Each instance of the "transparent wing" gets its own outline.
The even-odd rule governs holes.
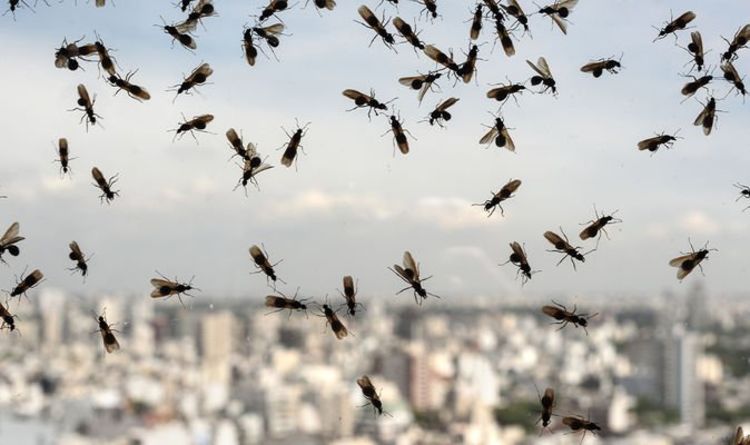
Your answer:
[[[492,127],[480,140],[479,143],[482,144],[488,144],[492,142],[496,137],[498,132],[496,127]]]
[[[437,111],[443,111],[452,106],[460,100],[459,98],[451,97],[440,103],[436,108]]]
[[[551,243],[555,245],[560,244],[562,243],[567,244],[565,240],[555,233],[550,231],[546,231],[543,236]]]
[[[18,222],[14,222],[6,231],[0,240],[0,244],[6,245],[8,241],[12,239],[17,237],[20,229],[20,225]]]

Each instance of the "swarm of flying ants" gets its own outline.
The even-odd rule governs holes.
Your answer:
[[[413,0],[422,8],[413,21],[376,12],[383,3],[398,7],[399,0],[381,0],[376,8],[360,5],[353,20],[363,27],[371,47],[377,40],[395,53],[402,43],[429,65],[415,74],[397,78],[398,83],[416,93],[417,103],[421,105],[428,93],[442,92],[438,82],[470,83],[477,78],[481,33],[491,34],[492,52],[498,44],[508,59],[516,55],[523,36],[531,37],[531,16],[545,17],[565,35],[578,0],[556,0],[528,15],[517,0],[478,0],[468,13],[468,44],[462,58],[451,49],[446,51],[423,39],[417,21],[432,23],[441,18],[441,2],[434,0]],[[750,40],[750,23],[739,28],[727,42],[718,62],[722,76],[707,68],[702,36],[698,30],[690,31],[688,44],[680,47],[678,40],[698,17],[695,13],[689,10],[658,27],[654,42],[673,36],[675,45],[688,53],[690,70],[682,75],[688,79],[679,91],[685,100],[702,96],[701,108],[693,123],[708,137],[717,124],[717,103],[733,93],[744,98],[747,94],[743,79],[734,64]],[[340,304],[310,302],[311,298],[289,297],[276,288],[277,282],[286,284],[276,273],[280,261],[272,262],[264,246],[252,245],[248,250],[254,274],[261,274],[274,293],[265,297],[265,306],[273,311],[304,312],[313,305],[338,341],[351,334],[338,314],[343,310],[349,318],[362,317],[363,304],[357,300],[358,288],[352,275],[343,276]],[[559,86],[544,55],[535,60],[525,60],[530,70],[527,79],[492,84],[485,97],[496,109],[484,135],[478,141],[481,146],[517,150],[501,110],[511,98],[516,104],[524,93],[557,96]],[[54,67],[71,71],[82,69],[88,63],[94,63],[108,85],[140,102],[150,100],[151,94],[132,80],[139,70],[123,71],[97,33],[93,43],[83,43],[85,36],[73,42],[64,39],[54,53]],[[287,28],[281,17],[294,7],[285,0],[270,0],[237,35],[246,64],[254,68],[260,55],[276,58]],[[386,133],[393,137],[393,151],[409,154],[411,134],[393,99],[378,99],[373,89],[361,85],[343,90],[342,95],[354,106],[346,111],[366,110],[368,119],[384,117]],[[609,238],[608,227],[623,222],[614,213],[601,213],[594,207],[594,218],[584,223],[578,238],[583,242],[596,243],[589,251],[572,243],[563,229],[543,232],[542,237],[554,247],[548,251],[559,254],[558,266],[569,259],[574,270],[598,249],[602,236]],[[186,18],[157,26],[175,42],[192,53],[198,49],[196,35],[206,19],[219,16],[212,0],[178,0],[176,6]],[[240,171],[235,189],[242,187],[247,195],[248,183],[259,190],[258,174],[273,168],[254,143],[244,141],[241,132],[229,127],[225,135]],[[431,276],[421,277],[420,266],[409,251],[403,252],[402,263],[387,268],[406,285],[395,293],[412,292],[416,305],[422,305],[429,297],[441,298],[424,287]],[[569,325],[581,327],[588,336],[589,320],[599,314],[581,313],[555,301],[540,310],[562,329]],[[189,282],[171,279],[157,272],[158,277],[150,279],[152,299],[168,299],[174,296],[184,305],[182,297],[200,290]],[[80,122],[87,129],[101,125],[103,117],[96,112],[96,90],[79,83],[75,107],[69,111],[80,111]],[[690,250],[669,261],[681,281],[697,268],[701,272],[711,250],[707,243],[697,251],[689,238]],[[173,101],[198,91],[214,73],[209,63],[202,62],[168,90],[175,93]],[[421,121],[433,127],[446,128],[456,112],[460,114],[459,97],[449,96],[440,99]],[[287,132],[279,163],[286,167],[296,166],[310,124],[299,125],[291,132]],[[512,240],[508,260],[500,265],[513,264],[523,286],[539,271],[532,268],[525,245]],[[521,179],[511,179],[488,199],[477,204],[491,217],[497,209],[505,217],[504,207],[522,185]],[[623,68],[622,56],[592,59],[581,66],[579,71],[596,79],[618,74]],[[208,113],[183,118],[173,130],[174,140],[188,133],[197,141],[196,133],[207,133],[215,115]],[[107,177],[94,165],[91,172],[101,203],[112,203],[121,191],[114,189],[120,173]],[[15,221],[0,238],[0,261],[20,256],[20,225]],[[45,279],[41,270],[21,274],[7,295],[21,299]],[[670,134],[662,132],[636,143],[638,150],[654,153],[661,148],[671,149],[679,138],[678,131]],[[366,375],[356,380],[365,400],[378,415],[387,414],[372,380]],[[88,277],[91,255],[87,256],[76,241],[69,242],[70,271]],[[107,354],[121,349],[105,313],[94,317]],[[560,422],[573,433],[594,434],[602,428],[583,416],[564,416]],[[547,387],[540,399],[542,431],[551,426],[556,391]],[[59,137],[56,150],[61,177],[72,173],[69,141]],[[0,329],[17,330],[10,303],[0,304]],[[26,0],[8,0],[8,11],[15,21],[17,11],[35,9]],[[319,16],[337,7],[336,0],[311,0]],[[724,97],[717,97],[708,87],[722,81],[730,86]],[[733,185],[740,191],[736,200],[750,200],[750,187],[738,182]],[[739,427],[734,441],[737,445],[750,443]],[[94,0],[95,7],[106,6],[106,0]]]

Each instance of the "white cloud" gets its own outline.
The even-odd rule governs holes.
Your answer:
[[[692,234],[709,235],[718,233],[720,229],[720,224],[704,213],[698,210],[694,210],[682,216],[679,221],[679,227]]]
[[[413,212],[409,212],[409,217],[418,222],[436,225],[442,229],[447,230],[457,230],[478,227],[487,224],[487,216],[480,208],[472,206],[471,202],[459,198],[443,197],[426,197],[419,200],[416,208]]]

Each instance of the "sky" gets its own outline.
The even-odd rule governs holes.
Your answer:
[[[434,275],[424,286],[444,298],[520,295],[644,295],[685,289],[701,280],[711,294],[747,293],[750,212],[741,212],[750,202],[736,202],[735,182],[750,184],[747,104],[733,93],[719,103],[719,125],[708,138],[692,124],[702,105],[679,95],[690,57],[670,36],[653,44],[656,26],[690,8],[698,15],[692,25],[702,32],[708,66],[716,69],[727,38],[750,19],[750,3],[735,1],[581,1],[573,11],[567,37],[541,15],[530,16],[531,36],[517,33],[515,57],[506,58],[487,23],[482,31],[477,80],[467,84],[441,80],[441,92],[428,94],[420,108],[415,94],[396,80],[435,68],[434,62],[401,44],[392,52],[377,39],[370,48],[371,31],[354,22],[360,2],[339,1],[335,10],[321,13],[301,2],[280,15],[287,28],[274,59],[260,55],[254,68],[244,61],[241,43],[243,29],[262,8],[262,2],[214,1],[219,16],[206,19],[195,35],[198,47],[195,53],[173,44],[157,25],[185,17],[167,1],[121,0],[103,9],[89,2],[65,0],[0,18],[0,120],[3,124],[0,169],[0,226],[21,223],[22,253],[0,269],[0,288],[10,289],[25,267],[42,269],[47,279],[41,286],[82,294],[121,293],[145,296],[156,273],[190,279],[208,296],[256,297],[270,293],[265,280],[254,271],[247,248],[263,243],[285,284],[279,289],[309,296],[335,295],[344,274],[357,277],[362,295],[391,298],[403,285],[386,267],[400,262],[405,249],[421,263],[423,276]],[[524,61],[545,56],[558,83],[559,97],[526,93],[501,110],[517,147],[516,153],[478,144],[498,106],[484,96],[492,83],[527,80],[532,73]],[[75,72],[54,68],[54,52],[63,39],[92,41],[98,31],[123,72],[139,69],[132,81],[150,91],[152,100],[141,103],[114,92],[92,63]],[[472,2],[438,1],[442,18],[416,21],[422,39],[461,58],[468,47]],[[577,240],[581,224],[593,218],[593,205],[623,219],[574,272],[569,263],[561,264],[542,234],[562,226],[574,244],[589,250],[596,243]],[[347,88],[376,92],[378,99],[393,99],[414,139],[407,157],[394,152],[386,117],[355,110],[341,92]],[[240,131],[276,167],[259,175],[260,190],[233,191],[240,174],[223,133],[230,127]],[[697,270],[680,284],[667,261],[689,249],[688,236],[697,247],[708,240],[716,249],[705,264],[705,278]],[[167,89],[204,61],[215,71],[199,95],[174,97]],[[296,120],[310,124],[296,170],[280,166],[280,150]],[[512,240],[525,244],[532,268],[543,270],[522,288],[513,266],[498,267],[509,255]],[[73,109],[79,82],[87,85],[103,124],[86,130]],[[107,176],[120,173],[120,196],[110,205],[100,204],[89,173],[97,165]],[[524,181],[514,197],[492,218],[471,204],[483,202],[513,177]],[[208,133],[173,141],[173,132],[183,115],[214,114]],[[622,72],[596,79],[578,70],[588,61],[622,55]],[[74,239],[92,257],[86,282],[69,272],[68,243]],[[680,129],[674,149],[648,154],[635,149],[640,139]],[[459,96],[446,129],[420,122],[440,100]],[[73,178],[60,178],[54,146],[61,136],[69,140]],[[398,10],[385,4],[375,11],[413,22],[421,6],[403,1]],[[750,71],[750,49],[744,49],[735,65],[741,74]],[[726,82],[710,85],[720,98],[730,89]],[[678,34],[681,46],[689,42],[689,30]],[[534,9],[531,2],[520,0],[528,14]]]

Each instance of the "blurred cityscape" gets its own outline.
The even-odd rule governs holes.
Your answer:
[[[362,297],[366,309],[353,318],[338,312],[352,335],[337,341],[314,304],[305,312],[269,314],[258,298],[248,301],[187,299],[185,308],[174,298],[167,301],[109,296],[86,299],[47,289],[32,294],[31,301],[11,301],[11,310],[17,312],[17,331],[0,335],[0,444],[95,444],[302,445],[439,444],[580,444],[581,434],[571,434],[556,416],[549,430],[540,434],[538,393],[551,386],[556,390],[555,414],[587,416],[603,428],[599,435],[586,434],[584,444],[726,444],[736,426],[750,421],[750,303],[713,297],[697,286],[677,295],[631,298],[558,298],[561,303],[591,313],[608,308],[590,321],[588,332],[570,325],[559,331],[539,309],[550,301],[506,297],[427,300],[420,308],[410,298]],[[355,379],[365,374],[370,376],[389,415],[377,416],[362,395]],[[104,309],[122,349],[106,355],[94,316]]]

